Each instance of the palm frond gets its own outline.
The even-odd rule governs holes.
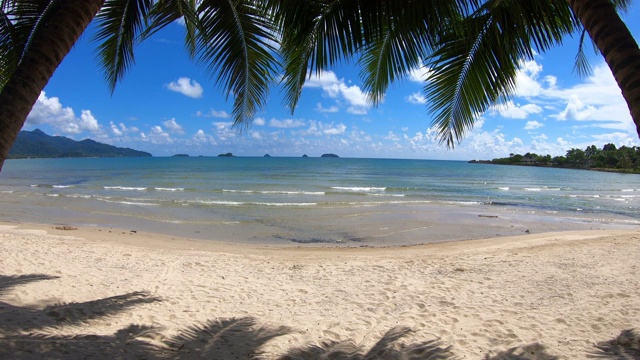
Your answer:
[[[283,60],[284,76],[282,80],[285,94],[284,99],[286,106],[293,110],[296,105],[305,81],[311,73],[318,73],[342,60],[352,57],[363,44],[363,38],[360,0],[337,0],[333,1],[311,0],[282,0],[272,10],[276,21],[282,30],[281,53]]]
[[[27,0],[19,1],[3,0],[0,4],[1,13],[0,14],[0,88],[3,88],[6,81],[12,75],[16,68],[21,62],[24,55],[28,50],[32,40],[38,30],[46,25],[47,18],[51,11],[55,5],[56,1],[52,0],[47,1]]]
[[[584,78],[592,74],[592,69],[584,51],[584,45],[586,33],[586,29],[583,29],[580,36],[578,53],[576,54],[575,63],[573,68],[573,72],[579,77]]]
[[[98,46],[99,60],[106,79],[112,92],[118,82],[135,60],[133,51],[135,43],[143,28],[144,20],[148,15],[153,4],[153,0],[107,0],[97,16],[98,31],[95,38],[102,43]]]
[[[148,23],[146,28],[142,33],[140,37],[141,42],[145,40],[166,26],[182,18],[186,29],[185,42],[186,49],[191,57],[195,56],[197,43],[196,36],[197,29],[196,0],[159,0],[154,5],[148,16]]]
[[[206,70],[216,78],[216,84],[226,90],[226,96],[235,96],[233,112],[235,125],[249,124],[258,109],[262,108],[266,102],[270,85],[274,83],[278,63],[274,56],[276,50],[274,45],[277,41],[274,24],[264,11],[263,7],[250,0],[226,0],[222,1],[204,0],[198,9],[199,23],[197,49],[198,60],[206,66]]]
[[[563,36],[572,32],[577,26],[577,22],[566,2],[558,0],[553,0],[542,2],[523,0],[492,0],[485,3],[475,13],[452,25],[452,30],[443,36],[438,48],[429,59],[429,65],[432,71],[429,82],[423,90],[431,101],[430,109],[435,115],[432,124],[439,133],[441,143],[445,143],[449,147],[454,147],[473,126],[477,116],[485,112],[490,105],[510,97],[514,90],[519,62],[524,59],[531,59],[535,51],[542,52],[562,41]]]

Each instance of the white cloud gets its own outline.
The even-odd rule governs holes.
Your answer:
[[[165,121],[162,123],[171,133],[180,134],[184,134],[184,130],[183,127],[176,122],[175,118],[172,118],[172,119]]]
[[[329,135],[337,135],[344,134],[347,128],[343,123],[336,124],[332,123],[327,124],[317,121],[311,120],[307,123],[309,127],[305,130],[296,133],[303,136],[308,135],[316,136]]]
[[[217,145],[217,143],[214,137],[205,133],[202,129],[200,129],[192,136],[192,141],[197,144],[204,145]]]
[[[201,112],[203,111],[197,111],[195,115],[198,117],[208,117],[221,118],[225,119],[230,117],[230,114],[223,110],[219,110],[211,109],[206,113]]]
[[[322,113],[334,113],[339,111],[339,110],[338,106],[331,106],[327,108],[323,107],[321,103],[317,103],[315,110]]]
[[[196,81],[186,77],[182,77],[177,80],[166,85],[168,89],[172,91],[181,93],[186,96],[194,98],[201,98],[203,94],[203,89],[201,85]]]
[[[254,125],[260,126],[264,126],[266,123],[265,119],[260,117],[259,117],[255,119],[254,119],[252,123]]]
[[[422,67],[411,70],[408,74],[408,77],[410,81],[422,83],[426,82],[431,74],[432,73],[430,69],[425,67]]]
[[[270,120],[269,125],[269,126],[279,128],[295,128],[305,126],[306,123],[304,121],[297,119],[289,119],[279,120],[275,118]]]
[[[99,133],[102,131],[97,119],[93,115],[90,110],[81,110],[80,117],[76,117],[74,110],[70,107],[63,107],[58,97],[47,97],[45,92],[42,91],[32,109],[26,120],[26,124],[33,125],[48,124],[54,127],[58,131],[69,134],[78,134],[84,131],[88,131],[95,134]]]
[[[170,144],[175,141],[168,133],[163,130],[161,126],[152,126],[149,134],[145,134],[143,131],[140,136],[142,140],[150,142],[155,145],[161,145]]]
[[[233,122],[214,122],[212,124],[216,133],[217,137],[222,141],[226,141],[227,140],[236,138],[237,132],[233,130]]]
[[[516,104],[510,100],[505,103],[497,105],[494,108],[500,115],[507,118],[518,119],[526,119],[529,114],[537,114],[542,112],[544,110],[539,106],[532,103],[524,105]]]
[[[544,126],[545,125],[537,121],[528,121],[525,126],[524,129],[527,130],[534,130]]]
[[[427,101],[426,97],[422,94],[418,92],[417,92],[415,93],[414,93],[405,98],[406,101],[413,104],[425,104],[428,102]]]
[[[331,71],[323,71],[315,77],[312,77],[305,82],[304,87],[315,88],[322,88],[324,96],[341,101],[345,101],[348,105],[347,110],[349,113],[356,114],[366,114],[371,106],[366,93],[363,92],[360,87],[356,85],[348,86],[343,79],[338,79],[336,75]]]

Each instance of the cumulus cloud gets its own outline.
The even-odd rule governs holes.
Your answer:
[[[408,77],[410,81],[416,82],[423,83],[427,81],[432,72],[431,69],[425,67],[422,67],[411,70],[408,74]]]
[[[217,143],[214,137],[205,133],[202,129],[200,129],[192,136],[192,140],[195,144],[204,145],[217,145]]]
[[[537,121],[528,121],[525,126],[524,129],[527,130],[534,130],[544,126],[545,125]]]
[[[296,133],[303,136],[310,135],[314,136],[331,135],[337,135],[344,134],[347,128],[343,123],[336,124],[332,123],[326,124],[322,122],[318,121],[310,120],[308,123],[308,128],[304,130]]]
[[[201,111],[197,111],[196,114],[197,117],[208,117],[221,118],[225,119],[230,117],[230,114],[223,110],[219,110],[211,109],[208,112],[204,113]]]
[[[186,96],[193,98],[201,98],[203,94],[203,89],[201,85],[197,82],[187,77],[182,77],[175,81],[171,82],[166,85],[169,90],[180,93]]]
[[[307,124],[303,121],[298,119],[286,119],[282,120],[276,119],[275,118],[270,120],[269,125],[269,126],[279,128],[296,128],[301,127],[306,125]]]
[[[76,116],[74,110],[70,107],[63,107],[58,97],[47,97],[45,92],[42,91],[32,109],[26,120],[26,124],[31,125],[49,124],[58,131],[69,134],[77,134],[86,131],[96,134],[102,131],[97,119],[93,115],[90,110],[82,110],[79,117]]]
[[[183,127],[176,122],[175,117],[171,119],[163,122],[162,124],[166,127],[169,132],[177,134],[184,134],[184,130]]]
[[[161,145],[170,144],[176,141],[168,133],[163,130],[161,126],[152,126],[148,135],[143,132],[140,133],[140,136],[143,141],[149,142],[155,145]]]
[[[317,103],[315,110],[322,113],[334,113],[339,111],[339,110],[338,106],[331,106],[327,108],[323,107],[321,103]]]
[[[505,103],[497,105],[494,108],[500,115],[507,118],[518,119],[525,119],[531,114],[540,114],[543,110],[540,106],[532,103],[527,104],[523,105],[517,104],[510,100]]]
[[[254,119],[252,123],[254,125],[260,126],[264,126],[266,123],[265,119],[260,117],[259,117],[255,119]]]
[[[323,71],[318,76],[310,78],[305,82],[304,87],[314,88],[318,88],[322,89],[324,95],[337,101],[346,102],[347,106],[347,112],[354,114],[366,114],[371,106],[366,93],[363,92],[359,86],[355,85],[348,86],[343,79],[338,79],[335,73],[331,71]]]
[[[412,94],[405,98],[406,101],[412,104],[418,104],[422,105],[427,103],[427,100],[425,96],[418,92]]]

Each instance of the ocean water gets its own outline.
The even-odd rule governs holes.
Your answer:
[[[640,176],[579,170],[473,164],[455,161],[327,158],[190,157],[186,158],[104,158],[7,160],[0,175],[0,215],[3,221],[15,221],[127,228],[233,242],[287,244],[315,244],[390,245],[520,234],[525,230],[546,231],[611,227],[631,228],[640,226]]]

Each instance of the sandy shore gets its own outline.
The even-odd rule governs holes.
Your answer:
[[[123,230],[92,228],[61,230],[42,225],[0,224],[0,358],[119,359],[197,358],[220,359],[335,359],[580,359],[585,358],[640,359],[640,231],[617,230],[567,232],[390,248],[305,248],[232,245]]]

